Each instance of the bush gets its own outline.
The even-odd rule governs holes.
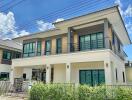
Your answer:
[[[79,86],[75,88],[75,86],[70,84],[46,84],[41,83],[33,85],[30,91],[30,100],[132,100],[132,88],[124,87],[111,87],[101,86],[91,87],[87,85],[79,85]]]
[[[41,84],[43,83],[34,85],[33,86],[30,91],[30,100],[74,100],[75,98],[74,93],[75,95],[74,91],[75,93],[74,87],[71,85],[57,84]]]
[[[118,100],[132,100],[132,88],[124,87],[119,87],[114,89],[116,90],[114,91],[115,93],[115,99]]]

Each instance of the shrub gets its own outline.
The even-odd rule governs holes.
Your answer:
[[[118,100],[132,100],[132,88],[124,87],[119,87],[115,88],[115,92],[114,90],[115,94],[115,99]]]
[[[30,100],[72,100],[76,97],[74,95],[75,93],[74,94],[75,91],[72,85],[57,84],[41,84],[43,83],[39,84],[33,85],[30,91]]]
[[[110,86],[108,86],[108,87],[104,85],[105,86],[99,86],[91,87],[87,85],[79,85],[79,86],[75,88],[75,86],[70,84],[46,84],[41,83],[33,85],[30,91],[30,100],[132,100],[132,88],[124,87],[120,87],[114,86],[116,87]]]

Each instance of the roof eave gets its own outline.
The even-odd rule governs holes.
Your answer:
[[[120,11],[119,10],[119,6],[117,5],[116,7],[117,9],[122,22],[125,30],[127,34],[129,41],[128,45],[129,44],[132,44],[132,42],[130,38],[127,30],[125,26],[125,24],[121,15]]]

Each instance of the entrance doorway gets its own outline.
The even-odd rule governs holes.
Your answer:
[[[47,82],[46,81],[46,70],[44,69],[32,69],[32,80],[39,81]]]
[[[87,84],[91,86],[93,86],[105,83],[105,77],[104,70],[80,70],[79,73],[79,79],[80,77],[79,81],[80,79],[80,84]]]

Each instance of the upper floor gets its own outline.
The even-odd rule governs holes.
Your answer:
[[[66,53],[82,51],[87,51],[105,49],[110,49],[122,59],[124,59],[126,55],[123,50],[123,46],[131,43],[130,39],[127,32],[117,6],[116,6],[109,8],[99,11],[85,15],[66,20],[54,24],[56,28],[54,29],[43,32],[22,37],[21,37],[14,39],[15,41],[22,42],[23,46],[23,57],[29,57],[45,55],[52,55]]]
[[[17,43],[10,40],[0,40],[0,64],[4,64],[11,65],[12,61],[11,60],[15,58],[21,58],[22,47],[19,43],[18,45]]]

